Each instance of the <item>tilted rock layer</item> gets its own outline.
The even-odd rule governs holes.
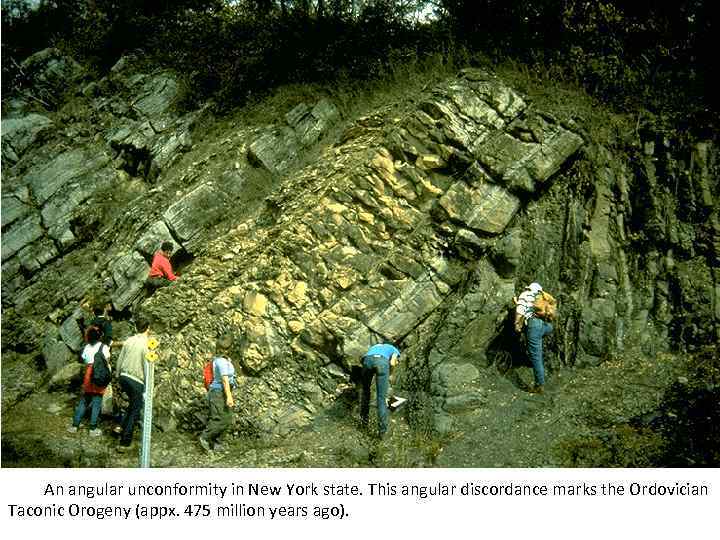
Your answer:
[[[297,105],[272,125],[223,125],[205,109],[182,115],[174,111],[179,86],[170,72],[138,73],[126,57],[103,80],[78,86],[78,94],[57,112],[29,113],[18,106],[3,123],[3,154],[11,159],[3,184],[2,257],[3,312],[15,327],[4,349],[41,351],[47,371],[57,379],[83,344],[75,323],[80,299],[93,287],[105,287],[120,322],[139,310],[150,315],[161,344],[156,383],[157,423],[164,429],[195,429],[204,422],[201,368],[221,333],[234,335],[232,355],[241,373],[240,430],[266,436],[283,436],[310,423],[348,389],[350,368],[371,343],[393,341],[405,352],[400,384],[422,403],[435,431],[447,433],[464,413],[484,406],[479,371],[488,367],[503,347],[504,321],[512,299],[529,281],[539,281],[560,300],[560,314],[551,348],[558,365],[594,365],[632,349],[651,356],[670,347],[716,340],[719,309],[716,149],[699,142],[683,164],[650,146],[633,162],[594,142],[580,123],[557,120],[552,111],[539,110],[490,72],[469,68],[417,98],[418,105],[377,111],[360,118],[346,118],[327,98]],[[178,247],[181,280],[147,298],[144,283],[152,254],[166,240]],[[670,184],[682,187],[678,198],[671,198]],[[118,334],[129,333],[129,325],[118,322]]]

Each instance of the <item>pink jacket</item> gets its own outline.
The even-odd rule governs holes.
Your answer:
[[[157,277],[164,277],[172,282],[178,278],[173,272],[171,264],[169,260],[161,250],[158,250],[154,255],[150,271],[148,277],[152,278]]]

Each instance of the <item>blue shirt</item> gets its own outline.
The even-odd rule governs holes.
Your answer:
[[[213,382],[209,385],[208,390],[223,390],[222,379],[223,376],[228,376],[231,387],[235,386],[235,372],[233,364],[230,360],[224,357],[215,357],[213,360]]]
[[[400,356],[400,351],[395,347],[391,345],[387,344],[377,344],[370,347],[365,356],[379,355],[384,357],[389,360],[393,354]]]

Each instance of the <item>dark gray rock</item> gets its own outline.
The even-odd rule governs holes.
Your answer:
[[[305,104],[301,104],[296,107],[285,116],[288,123],[295,131],[301,145],[305,147],[309,147],[317,142],[339,118],[339,113],[335,106],[328,100],[322,100],[311,108]]]
[[[253,142],[249,145],[248,154],[248,159],[252,164],[262,167],[272,174],[281,174],[291,166],[295,161],[300,148],[294,131],[288,127],[282,127],[278,128],[272,128],[266,131]]]
[[[456,396],[467,393],[468,389],[473,388],[479,376],[479,371],[473,364],[467,363],[443,363],[434,370],[432,376],[432,383],[438,387],[438,391],[433,393],[443,396]]]
[[[476,365],[485,365],[487,348],[501,328],[507,314],[508,307],[515,293],[515,286],[512,281],[501,279],[486,260],[481,260],[473,276],[474,283],[471,289],[457,302],[449,313],[442,328],[438,332],[431,352],[431,365],[436,366],[432,359],[437,358],[437,362],[442,362],[446,358],[451,358],[457,361],[471,362]]]
[[[3,119],[1,124],[2,136],[2,153],[3,161],[11,163],[17,161],[21,157],[28,147],[32,145],[43,132],[48,130],[52,125],[52,121],[45,116],[37,114],[30,114],[24,117],[12,119]]]
[[[249,145],[247,158],[249,162],[255,166],[263,168],[272,174],[282,174],[297,162],[301,149],[310,147],[318,142],[339,119],[339,113],[335,106],[328,100],[322,100],[311,107],[306,104],[300,104],[286,114],[286,120],[289,126],[274,126],[265,130]]]
[[[52,337],[52,333],[44,338],[43,344],[42,353],[48,373],[52,376],[70,364],[76,363],[76,357],[70,349],[61,341]],[[57,334],[57,329],[53,333]]]
[[[172,233],[189,253],[197,253],[206,238],[203,233],[226,217],[229,200],[225,192],[210,184],[203,184],[196,188],[166,210],[163,216],[165,222]]]
[[[613,344],[615,333],[615,327],[616,307],[613,300],[600,298],[596,298],[591,301],[592,309],[584,313],[578,338],[579,345],[583,348],[584,352],[592,356],[600,357],[607,356],[613,349]]]
[[[28,203],[27,199],[23,200],[14,194],[10,195],[2,195],[2,227],[3,229],[8,225],[24,217],[31,211],[32,207]],[[27,188],[25,188],[24,192],[27,192]]]
[[[43,238],[23,248],[17,255],[21,265],[24,269],[31,273],[36,272],[46,265],[46,264],[59,256],[59,252],[54,242],[48,238]]]
[[[60,336],[64,343],[74,352],[80,352],[84,346],[84,338],[77,320],[83,317],[84,312],[81,308],[77,308],[71,315],[64,320],[59,329]]]
[[[59,193],[64,196],[64,190],[71,185],[88,190],[92,188],[96,179],[96,174],[110,163],[110,159],[102,148],[92,147],[85,147],[64,152],[48,162],[38,165],[30,169],[24,178],[25,183],[29,186],[36,201],[44,205],[50,198]]]
[[[486,401],[480,392],[474,391],[476,392],[470,392],[446,398],[443,407],[450,414],[459,413],[475,409],[482,406]]]
[[[58,49],[48,48],[33,54],[22,62],[21,67],[32,88],[38,93],[40,98],[46,100],[52,104],[56,103],[63,94],[84,74],[83,68],[73,59],[62,54]]]
[[[123,255],[112,264],[112,274],[115,285],[115,289],[112,295],[112,299],[113,305],[116,310],[124,310],[137,297],[144,288],[150,267],[145,260],[139,253],[133,251]]]
[[[485,253],[489,249],[491,242],[485,239],[479,237],[474,233],[466,229],[460,229],[455,236],[454,244],[460,255],[469,260],[475,260]]]
[[[443,281],[433,279],[433,272],[429,272],[416,281],[411,281],[405,285],[397,298],[383,310],[368,317],[366,325],[378,334],[393,340],[397,340],[408,333],[441,303],[444,297],[449,291],[448,287]]]
[[[482,69],[469,68],[462,70],[460,74],[462,78],[466,80],[478,96],[495,110],[507,121],[513,120],[524,111],[527,105],[522,97],[514,90],[505,84],[494,74]]]
[[[132,99],[133,108],[139,111],[143,115],[147,117],[154,118],[159,117],[167,113],[173,105],[178,93],[178,84],[174,77],[168,73],[162,73],[147,78]]]
[[[180,247],[174,240],[166,224],[162,221],[157,221],[151,226],[135,244],[133,248],[147,257],[152,257],[157,250],[159,249],[163,242],[169,242],[173,243],[173,253]]]
[[[477,150],[476,155],[481,164],[487,168],[491,174],[515,191],[534,192],[539,184],[543,184],[558,171],[559,167],[584,144],[582,137],[559,126],[546,124],[547,131],[543,133],[542,142],[526,142],[519,140],[507,132],[501,132],[490,139]]]
[[[76,389],[82,382],[85,370],[85,368],[83,364],[79,362],[73,362],[68,364],[67,364],[55,372],[48,383],[48,390],[53,391],[64,391]]]
[[[41,217],[37,214],[33,213],[26,218],[11,225],[8,231],[3,233],[2,238],[2,260],[5,261],[16,253],[43,236],[44,231],[41,225]]]
[[[504,278],[511,278],[520,266],[523,252],[522,229],[513,229],[501,238],[494,246],[492,255],[493,263],[500,276]]]

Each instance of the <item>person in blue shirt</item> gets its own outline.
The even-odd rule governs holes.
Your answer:
[[[230,359],[226,356],[232,344],[232,337],[224,336],[217,341],[216,353],[213,359],[213,381],[209,386],[207,395],[209,411],[208,416],[208,424],[199,439],[200,444],[206,451],[219,450],[220,446],[218,440],[230,426],[232,422],[232,409],[234,405],[232,390],[235,386],[235,369]]]
[[[391,344],[373,344],[362,358],[362,383],[363,389],[360,414],[363,425],[367,426],[369,413],[369,408],[372,378],[376,376],[376,386],[379,436],[382,438],[386,433],[388,428],[388,416],[387,395],[389,384],[390,370],[397,365],[401,352]]]

